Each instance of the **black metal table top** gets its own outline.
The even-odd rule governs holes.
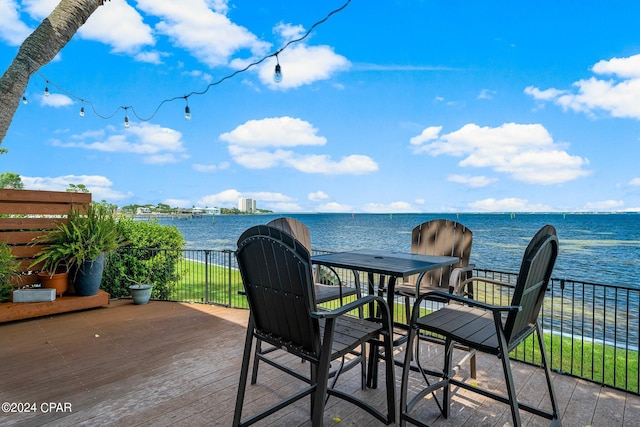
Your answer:
[[[454,264],[460,260],[457,257],[425,255],[381,250],[366,250],[360,250],[318,255],[312,256],[312,262],[316,264],[362,271],[372,273],[376,273],[394,277],[406,277],[426,271]]]

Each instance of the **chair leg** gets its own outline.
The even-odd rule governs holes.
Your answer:
[[[325,326],[325,332],[323,340],[320,358],[315,376],[317,381],[312,381],[312,385],[315,384],[315,390],[312,394],[312,427],[322,427],[323,423],[323,418],[325,403],[325,397],[327,393],[329,376],[331,351],[335,324],[334,323],[335,319],[327,319]]]
[[[477,377],[476,358],[476,354],[472,349],[473,353],[470,358],[470,376],[472,379],[476,379]]]
[[[262,340],[257,339],[256,343],[253,364],[251,380],[251,385],[256,384],[258,372],[259,356],[261,353],[262,344]]]
[[[369,359],[368,363],[367,384],[368,388],[377,389],[377,379],[378,361],[379,357],[378,352],[378,345],[374,343],[369,343]]]
[[[385,374],[386,380],[387,404],[387,424],[396,423],[395,401],[395,366],[393,352],[393,332],[391,329],[388,334],[384,339],[385,355],[385,364],[386,370]]]
[[[405,355],[400,388],[400,404],[399,408],[400,412],[400,425],[402,426],[407,425],[403,416],[408,413],[408,407],[407,394],[409,379],[410,367],[412,359],[413,346],[417,333],[417,329],[413,328],[410,328],[408,338],[406,345]]]
[[[505,336],[501,328],[497,327],[498,331],[497,335],[500,351],[500,358],[502,363],[505,381],[507,389],[507,397],[509,401],[514,427],[521,427],[521,422],[519,409],[513,377],[511,369],[510,360],[508,353],[508,349]]]
[[[444,348],[445,354],[444,356],[443,379],[447,381],[443,388],[443,402],[441,410],[444,418],[448,418],[449,414],[451,395],[451,389],[449,379],[453,374],[452,371],[452,359],[454,347],[454,342],[450,338],[446,338]]]
[[[239,426],[241,421],[243,405],[246,388],[251,352],[253,341],[253,334],[254,326],[253,319],[251,316],[249,322],[247,329],[240,376],[235,408],[234,415],[233,426]]]
[[[559,418],[557,401],[554,388],[551,377],[550,368],[545,346],[544,340],[541,332],[541,328],[539,322],[536,322],[536,328],[535,332],[538,338],[539,347],[541,352],[543,366],[545,373],[547,384],[551,402],[552,408],[552,414],[553,420],[558,420]]]

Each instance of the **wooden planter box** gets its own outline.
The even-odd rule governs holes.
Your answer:
[[[23,273],[22,280],[15,284],[23,286],[38,283],[37,265],[30,267],[36,255],[45,246],[28,244],[36,237],[40,236],[55,228],[58,223],[67,221],[67,215],[72,208],[87,208],[91,202],[91,193],[81,193],[6,189],[0,189],[0,214],[10,215],[0,217],[0,238],[11,245],[13,255],[20,260]],[[55,299],[55,290],[53,300],[26,302],[14,302],[0,304],[0,322],[5,322],[109,305],[109,294],[101,290],[96,296],[86,297],[65,296]],[[33,292],[19,292],[18,300],[45,298]]]

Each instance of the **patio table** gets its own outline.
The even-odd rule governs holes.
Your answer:
[[[410,276],[457,263],[460,258],[447,256],[437,256],[380,250],[363,249],[359,250],[317,255],[312,256],[312,263],[314,264],[353,270],[356,281],[359,285],[359,275],[354,272],[359,271],[368,273],[368,286],[369,294],[376,294],[374,274],[380,274],[378,292],[382,292],[386,278],[388,277],[387,292],[387,302],[392,318],[394,318],[394,303],[395,283],[398,278],[406,279]],[[376,382],[375,375],[368,375],[367,384],[375,388]],[[407,328],[407,324],[402,324],[394,321],[394,326]],[[377,362],[377,357],[371,357],[370,362]],[[400,345],[403,341],[394,341],[394,345]],[[370,364],[370,370],[376,371],[375,366]]]

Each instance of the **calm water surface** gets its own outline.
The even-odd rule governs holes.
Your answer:
[[[307,225],[310,229],[313,249],[339,251],[366,248],[390,249],[400,251],[410,251],[411,229],[424,221],[439,218],[458,220],[473,231],[474,237],[471,260],[477,267],[517,273],[525,246],[536,231],[546,223],[556,226],[560,243],[560,251],[553,277],[591,282],[640,287],[640,214],[519,214],[513,217],[509,214],[398,214],[289,214]],[[238,237],[248,227],[258,224],[263,224],[282,215],[224,215],[177,220],[161,220],[162,223],[176,226],[184,235],[189,249],[235,249]]]

